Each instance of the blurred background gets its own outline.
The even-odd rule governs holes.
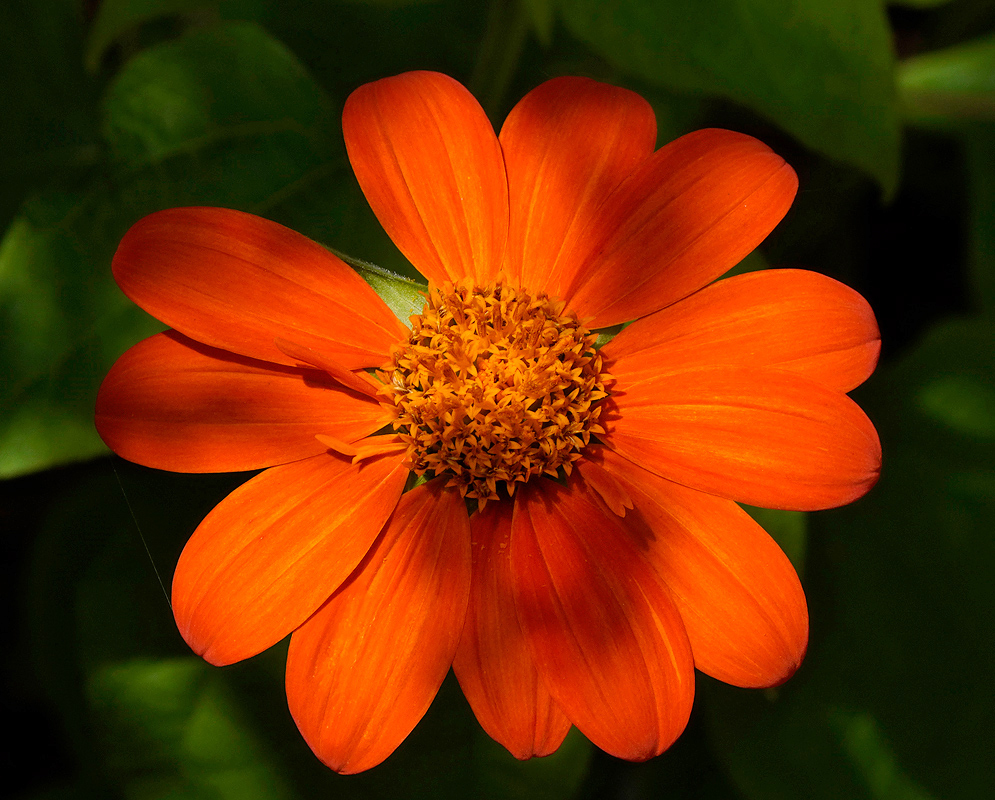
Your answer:
[[[995,779],[995,580],[995,3],[988,0],[409,0],[2,0],[0,14],[0,529],[7,552],[0,567],[4,630],[3,718],[13,738],[1,752],[5,791],[16,798],[574,798],[951,800],[991,797]],[[808,515],[754,511],[796,562],[809,598],[813,632],[807,661],[789,684],[767,692],[733,689],[700,676],[691,726],[670,752],[642,766],[612,760],[574,731],[556,756],[519,764],[480,731],[451,676],[423,723],[387,762],[365,775],[343,779],[320,766],[297,733],[283,697],[283,646],[235,667],[213,669],[191,655],[174,629],[165,591],[182,545],[203,516],[246,475],[188,476],[145,470],[110,456],[92,429],[92,407],[100,380],[121,351],[161,327],[125,299],[111,279],[110,261],[119,238],[140,216],[173,205],[221,205],[268,216],[349,255],[412,274],[367,208],[344,155],[338,114],[348,93],[362,83],[409,69],[443,70],[469,86],[498,126],[515,101],[549,76],[579,74],[633,88],[657,109],[661,144],[696,127],[723,126],[756,135],[789,160],[801,177],[800,195],[786,220],[739,269],[800,265],[835,277],[865,293],[879,315],[884,345],[879,372],[855,394],[882,434],[885,458],[881,482],[869,496],[845,509]]]

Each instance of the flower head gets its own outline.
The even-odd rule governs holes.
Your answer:
[[[342,773],[368,769],[388,756],[421,718],[451,666],[483,728],[520,759],[553,752],[574,724],[599,747],[622,758],[645,759],[664,751],[687,725],[696,669],[740,687],[772,686],[790,677],[805,654],[808,627],[805,597],[789,561],[737,502],[804,511],[846,504],[867,492],[879,473],[880,447],[872,424],[846,394],[874,370],[880,344],[873,314],[861,296],[829,278],[796,269],[751,273],[712,283],[759,244],[786,213],[798,185],[792,169],[758,140],[725,130],[699,130],[655,151],[656,123],[648,103],[629,91],[575,77],[547,81],[520,101],[496,136],[479,105],[457,81],[422,71],[363,85],[346,102],[343,125],[348,153],[361,187],[388,234],[429,282],[424,310],[404,326],[357,274],[327,250],[278,224],[224,208],[171,209],[144,218],[127,233],[113,261],[115,277],[126,294],[173,329],[134,346],[112,368],[97,397],[97,430],[116,453],[147,466],[190,472],[265,469],[216,506],[185,545],[173,581],[173,607],[180,632],[194,650],[215,665],[251,657],[290,634],[286,689],[293,717],[318,758]],[[632,322],[600,349],[598,329]]]

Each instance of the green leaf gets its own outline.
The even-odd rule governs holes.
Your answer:
[[[4,0],[0,5],[0,30],[4,31],[4,43],[0,50],[0,106],[0,230],[5,230],[29,190],[80,176],[93,167],[98,157],[97,91],[95,84],[81,71],[82,45],[80,3],[75,0]]]
[[[473,738],[473,767],[476,774],[474,797],[480,800],[568,800],[575,797],[587,772],[593,748],[586,738],[575,729],[571,729],[561,747],[552,755],[523,762],[517,760],[476,726]]]
[[[825,668],[846,681],[831,687],[835,697],[873,715],[903,768],[931,793],[951,800],[984,796],[995,781],[995,767],[985,755],[995,749],[995,735],[985,721],[995,715],[995,698],[990,689],[990,676],[995,668],[995,639],[989,619],[995,596],[990,571],[995,555],[990,523],[995,516],[995,405],[995,334],[990,319],[976,318],[937,325],[903,360],[879,377],[878,391],[864,403],[881,433],[885,462],[879,486],[863,501],[822,520],[831,548],[810,555],[810,565],[822,557],[840,622],[827,642]]]
[[[964,152],[970,192],[969,247],[970,288],[975,306],[988,314],[995,313],[995,158],[991,157],[995,149],[995,126],[985,125],[967,132],[963,138]]]
[[[899,164],[899,123],[894,87],[894,64],[889,27],[881,4],[859,0],[719,0],[709,3],[681,0],[662,3],[655,0],[580,0],[560,3],[560,11],[570,31],[612,63],[648,81],[682,91],[720,95],[763,114],[811,148],[860,168],[875,178],[890,196],[896,188]]]
[[[768,532],[790,559],[796,571],[801,575],[804,571],[807,542],[807,514],[803,512],[781,510],[744,506],[745,510]]]
[[[124,298],[113,282],[109,264],[118,241],[134,220],[161,208],[180,205],[216,205],[259,211],[285,202],[341,168],[331,104],[294,56],[255,25],[235,24],[194,31],[178,41],[151,48],[129,62],[107,92],[104,125],[114,163],[84,189],[40,193],[31,200],[0,243],[0,366],[6,379],[0,385],[0,477],[16,475],[107,452],[92,427],[93,404],[101,378],[127,346],[163,328]]]
[[[898,764],[875,719],[868,714],[838,711],[829,717],[829,722],[838,731],[844,751],[864,778],[873,798],[901,800],[928,800],[931,796],[905,774]]]
[[[294,186],[294,191],[277,196],[261,212],[324,245],[339,255],[348,254],[350,263],[362,266],[375,265],[398,277],[403,284],[413,280],[424,290],[423,279],[387,235],[369,206],[347,161],[343,158],[341,162],[334,162],[326,169],[315,173],[305,182]],[[394,313],[405,313],[411,304],[400,303]],[[423,301],[416,301],[408,291],[412,303],[418,302],[417,311],[421,311]]]
[[[969,374],[944,374],[933,377],[920,388],[916,396],[921,411],[932,420],[940,423],[954,433],[976,439],[995,442],[995,386],[987,375],[988,379]]]
[[[245,476],[186,476],[157,472],[107,458],[84,467],[17,482],[14,486],[32,487],[44,513],[38,514],[39,530],[32,545],[30,580],[23,582],[26,595],[18,605],[25,617],[23,630],[31,633],[30,666],[39,692],[50,698],[52,710],[59,714],[58,727],[65,732],[77,758],[79,796],[98,798],[129,796],[112,791],[108,784],[117,782],[109,773],[107,728],[95,718],[91,679],[105,670],[127,664],[165,659],[169,663],[189,655],[176,633],[165,590],[160,584],[157,571],[167,585],[185,536],[212,506]],[[120,718],[133,734],[144,727],[135,708],[116,707]],[[163,756],[162,739],[134,763]],[[151,771],[136,775],[135,796],[140,796],[141,781],[157,782]],[[148,727],[146,741],[155,740],[164,713]],[[77,797],[67,789],[52,797]],[[167,513],[163,513],[163,497],[169,498]],[[134,769],[118,760],[117,766],[124,770]],[[51,487],[39,495],[38,487]]]
[[[101,667],[89,679],[87,690],[96,725],[102,734],[107,771],[116,777],[130,798],[164,798],[168,797],[278,800],[294,796],[281,778],[263,742],[256,735],[236,696],[220,672],[192,656],[183,658],[154,660],[136,659]]]
[[[941,6],[951,2],[951,0],[889,0],[888,5],[895,6],[900,6],[916,8],[929,8]]]
[[[391,8],[413,5],[427,4],[441,2],[443,0],[344,0],[344,2],[360,5],[367,5]]]
[[[519,0],[527,12],[532,28],[542,45],[548,48],[552,42],[553,30],[555,15],[554,0]]]
[[[161,325],[130,304],[117,290],[110,277],[109,260],[100,266],[89,259],[82,244],[63,228],[35,221],[27,214],[17,218],[0,244],[0,369],[6,377],[0,386],[0,477],[9,477],[106,452],[93,427],[93,403],[101,378],[114,359],[130,344],[161,329]],[[60,206],[75,199],[70,196],[51,199],[50,204]]]
[[[961,120],[995,120],[995,34],[964,44],[914,57],[903,62],[898,70],[898,84],[903,112],[910,121],[924,124]]]
[[[701,680],[700,697],[706,708],[716,748],[723,758],[735,784],[746,800],[837,800],[844,797],[850,800],[940,800],[926,791],[902,769],[874,717],[827,701],[808,683],[762,694]],[[805,681],[799,675],[791,683]]]
[[[335,120],[331,103],[293,54],[253,23],[233,23],[191,32],[180,40],[149,49],[130,61],[108,90],[105,102],[105,136],[115,156],[128,166],[158,163],[170,156],[199,150],[214,144],[290,135],[317,152],[331,153]]]
[[[106,50],[122,35],[144,23],[155,19],[198,11],[204,9],[216,9],[221,0],[103,0],[97,7],[97,12],[86,43],[85,66],[91,72],[96,72],[99,68],[101,60]]]

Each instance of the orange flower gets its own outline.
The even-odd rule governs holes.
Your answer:
[[[128,231],[113,261],[115,278],[128,296],[174,329],[135,345],[111,369],[97,400],[97,429],[114,452],[144,465],[189,473],[267,469],[230,494],[200,525],[182,552],[173,581],[173,607],[180,632],[195,651],[218,666],[251,657],[291,634],[287,671],[288,703],[301,732],[322,761],[341,773],[365,770],[389,756],[422,717],[451,665],[481,725],[519,759],[554,751],[572,724],[607,752],[636,761],[661,753],[683,731],[693,702],[693,668],[740,687],[775,686],[795,672],[806,650],[808,621],[804,592],[786,556],[734,501],[783,509],[822,509],[847,503],[866,493],[878,477],[881,450],[872,423],[845,394],[867,378],[878,360],[879,336],[872,312],[859,294],[819,274],[788,269],[746,274],[708,285],[754,249],[787,212],[797,177],[781,158],[750,137],[722,130],[699,130],[655,151],[655,118],[647,102],[629,91],[574,77],[549,80],[513,109],[497,137],[473,96],[451,78],[422,71],[358,88],[345,105],[343,125],[349,156],[366,197],[392,240],[430,282],[425,309],[407,329],[347,264],[284,226],[224,209],[173,209],[148,216]],[[599,350],[593,330],[637,320]]]

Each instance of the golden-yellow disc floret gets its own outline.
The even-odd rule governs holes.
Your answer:
[[[448,285],[429,290],[423,312],[411,318],[412,330],[409,340],[393,349],[391,364],[381,376],[395,416],[392,427],[407,446],[411,469],[419,475],[450,476],[449,485],[482,503],[499,498],[498,487],[503,481],[510,496],[517,484],[540,474],[556,476],[561,468],[568,473],[594,435],[603,433],[598,402],[607,396],[601,357],[594,347],[595,336],[559,300],[500,284],[486,288]]]

